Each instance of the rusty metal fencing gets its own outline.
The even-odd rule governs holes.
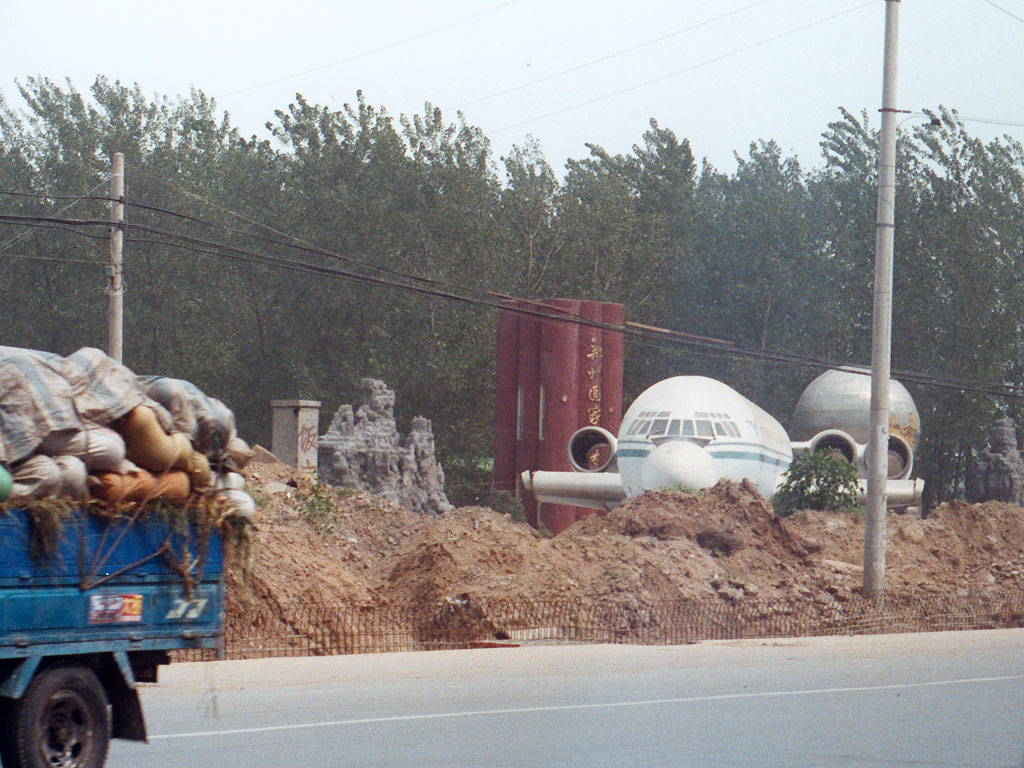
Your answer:
[[[234,659],[469,648],[500,644],[555,643],[622,643],[664,645],[715,640],[893,633],[1024,627],[1024,591],[1008,595],[942,596],[891,595],[883,606],[862,597],[830,602],[771,599],[753,599],[728,602],[717,599],[643,605],[637,602],[595,603],[577,600],[535,601],[513,600],[449,600],[437,605],[409,607],[303,606],[284,615],[260,609],[230,615],[223,657]],[[195,660],[216,657],[212,650],[182,653],[178,658]]]

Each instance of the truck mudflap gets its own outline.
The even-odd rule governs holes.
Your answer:
[[[16,701],[22,698],[36,675],[43,667],[81,667],[93,669],[101,683],[111,708],[111,738],[148,742],[148,737],[135,677],[128,655],[125,651],[118,650],[113,652],[80,656],[50,657],[46,659],[40,655],[32,655],[19,660],[0,687],[0,696]]]
[[[0,696],[12,699],[21,698],[39,667],[43,657],[39,655],[31,655],[17,661],[0,687]]]

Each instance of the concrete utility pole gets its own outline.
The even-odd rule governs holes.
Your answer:
[[[868,450],[867,500],[864,551],[863,591],[866,596],[884,599],[885,577],[886,487],[888,471],[889,406],[889,390],[891,358],[892,294],[895,211],[895,156],[898,31],[898,12],[900,0],[886,0],[882,112],[880,137],[878,196],[876,226],[876,243],[871,370],[870,431]]]
[[[112,169],[110,187],[110,196],[113,200],[111,208],[110,260],[107,270],[107,275],[110,281],[106,290],[108,297],[108,355],[121,363],[123,342],[123,295],[124,291],[122,251],[123,245],[125,212],[124,199],[125,188],[124,179],[124,157],[122,153],[114,153],[112,160]]]

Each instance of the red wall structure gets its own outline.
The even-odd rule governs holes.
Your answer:
[[[516,493],[524,505],[527,520],[535,527],[542,525],[555,535],[594,510],[564,505],[540,504],[521,488],[519,477],[524,470],[571,471],[566,451],[569,438],[577,429],[588,425],[601,426],[616,435],[621,420],[623,333],[599,325],[623,328],[624,308],[621,304],[565,299],[504,301],[498,318],[496,380],[496,412],[494,488]]]

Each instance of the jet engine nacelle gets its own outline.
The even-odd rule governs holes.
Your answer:
[[[567,447],[568,459],[573,470],[579,472],[604,472],[614,468],[617,446],[617,438],[608,431],[598,426],[587,426],[576,431],[571,437]]]
[[[801,443],[793,443],[794,451],[805,450],[813,452],[824,451],[834,458],[843,460],[853,465],[859,478],[865,477],[867,465],[867,446],[858,442],[847,432],[837,429],[829,429],[818,433],[811,440]],[[891,434],[888,441],[887,477],[891,480],[904,480],[909,478],[913,469],[913,450],[908,441],[899,435]]]

